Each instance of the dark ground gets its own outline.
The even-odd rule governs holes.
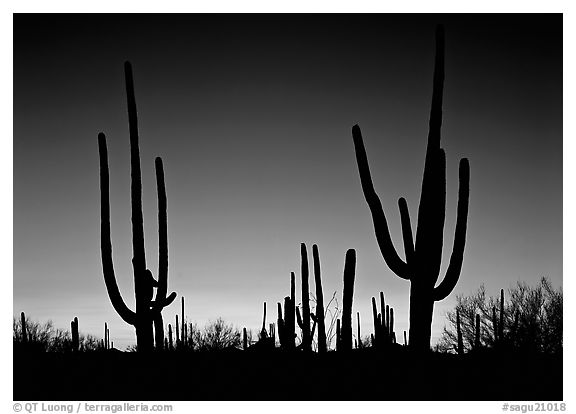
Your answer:
[[[279,352],[257,353],[237,351],[210,353],[168,353],[145,356],[112,351],[72,354],[14,352],[14,400],[138,400],[142,401],[167,400],[402,400],[408,401],[421,400],[512,400],[551,401],[563,399],[562,383],[562,357],[511,353],[503,355],[490,352],[460,356],[448,354],[433,354],[417,357],[401,348],[387,353],[376,353],[371,350],[352,351],[348,356],[332,352],[324,356],[297,354],[287,355]]]

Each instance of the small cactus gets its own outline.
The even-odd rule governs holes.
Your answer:
[[[23,312],[21,312],[21,340],[23,344],[26,344],[28,342],[27,327],[25,313]]]
[[[244,351],[247,350],[248,347],[247,342],[247,331],[245,327],[243,329],[243,349]]]
[[[457,335],[457,344],[458,342],[457,348],[457,352],[459,355],[463,355],[464,353],[463,338],[460,323],[460,318],[459,311],[457,308],[456,315]]]
[[[80,347],[79,338],[79,330],[78,319],[76,316],[73,321],[71,323],[72,343],[72,348],[73,352],[78,352]]]

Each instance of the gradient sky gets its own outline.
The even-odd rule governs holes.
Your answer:
[[[276,303],[289,293],[289,272],[300,272],[300,243],[319,244],[325,298],[336,292],[340,302],[345,251],[355,247],[358,259],[353,310],[361,312],[363,336],[371,332],[370,298],[382,290],[394,308],[397,335],[408,329],[409,283],[389,271],[378,249],[369,212],[361,190],[350,129],[357,122],[362,129],[375,186],[381,198],[397,248],[403,253],[397,199],[405,196],[415,225],[424,160],[432,82],[435,23],[446,24],[446,72],[442,144],[447,154],[447,204],[442,278],[451,252],[457,196],[459,158],[469,157],[471,172],[467,243],[461,277],[453,293],[434,307],[433,342],[437,340],[457,294],[469,294],[484,284],[491,295],[522,280],[535,285],[541,276],[548,276],[555,287],[562,286],[562,15],[115,15],[14,15],[14,314],[24,311],[34,320],[52,320],[63,329],[77,315],[83,332],[101,336],[105,320],[110,326],[112,340],[121,348],[135,342],[134,330],[117,316],[107,296],[101,269],[97,132],[107,134],[110,168],[112,237],[116,275],[125,300],[133,308],[134,300],[131,255],[129,148],[123,61],[132,61],[139,118],[144,211],[148,267],[157,273],[157,222],[154,156],[164,159],[168,202],[169,250],[169,290],[186,297],[188,320],[201,325],[220,316],[237,326],[257,330],[261,322],[263,300],[269,303],[269,323],[276,319]],[[163,312],[167,324],[179,310],[179,300]]]

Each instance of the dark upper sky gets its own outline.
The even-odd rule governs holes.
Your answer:
[[[110,161],[112,232],[115,268],[124,299],[133,306],[133,283],[131,267],[128,129],[122,63],[132,61],[139,117],[147,257],[150,269],[157,269],[157,234],[154,156],[161,156],[165,162],[169,229],[169,288],[186,297],[188,318],[201,324],[220,315],[240,327],[258,328],[263,300],[273,305],[289,293],[289,271],[300,271],[299,242],[319,244],[325,296],[341,295],[345,249],[356,248],[358,260],[353,310],[361,311],[364,334],[371,328],[370,298],[383,289],[396,312],[396,331],[407,329],[409,283],[391,274],[380,255],[358,177],[350,128],[357,122],[362,129],[375,184],[384,205],[396,246],[402,251],[397,198],[406,197],[415,224],[424,160],[434,52],[434,24],[446,24],[446,74],[442,144],[447,154],[447,206],[443,274],[452,248],[458,179],[458,159],[468,157],[471,165],[470,206],[464,266],[454,293],[435,307],[433,338],[437,339],[456,294],[473,292],[483,283],[491,295],[521,279],[533,283],[546,274],[556,287],[562,284],[562,15],[88,15],[41,15],[14,16],[14,313],[24,310],[35,319],[53,319],[63,329],[78,315],[82,331],[99,334],[105,320],[111,325],[111,338],[120,346],[133,342],[134,330],[119,319],[109,302],[102,277],[99,244],[99,194],[97,133],[107,134]],[[170,322],[179,305],[165,309],[165,319]]]

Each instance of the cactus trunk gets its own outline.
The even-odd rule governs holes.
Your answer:
[[[343,303],[341,337],[341,347],[343,351],[348,351],[352,349],[353,342],[352,339],[352,314],[353,296],[355,276],[356,258],[356,251],[353,249],[349,249],[346,253],[345,260],[344,277]]]
[[[23,344],[26,344],[28,341],[27,331],[27,327],[25,313],[23,312],[21,312],[21,340]]]
[[[314,243],[313,248],[314,274],[315,278],[316,300],[316,312],[315,310],[317,325],[318,354],[327,352],[327,348],[325,326],[324,304],[321,277],[321,270],[318,249],[317,245]]]
[[[71,323],[72,344],[72,348],[73,352],[78,352],[80,347],[79,344],[79,328],[78,319],[76,316]]]
[[[305,243],[301,243],[301,266],[302,288],[302,327],[301,325],[302,333],[302,347],[304,351],[311,351],[311,342],[312,342],[310,326],[310,317],[309,294],[309,271],[307,251]]]

